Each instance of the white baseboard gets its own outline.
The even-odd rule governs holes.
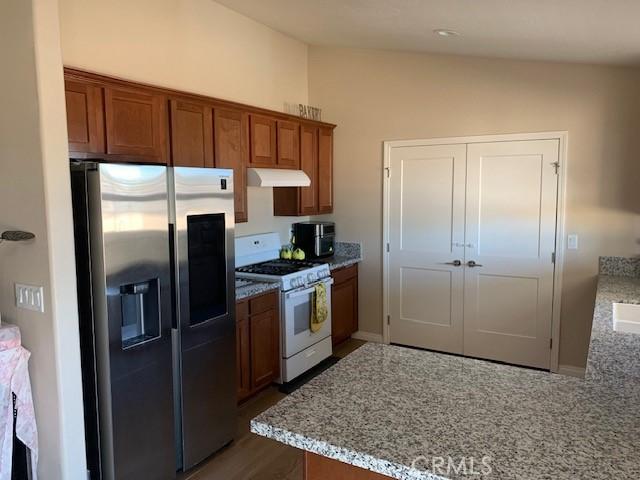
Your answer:
[[[560,365],[559,364],[557,374],[568,376],[580,378],[584,378],[585,374],[585,367],[579,367],[568,365]]]
[[[383,338],[382,334],[377,334],[358,330],[350,336],[355,339],[376,343],[383,343]]]

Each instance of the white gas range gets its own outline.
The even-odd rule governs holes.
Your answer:
[[[328,265],[318,262],[279,259],[280,241],[278,233],[266,233],[235,238],[236,266],[236,277],[254,280],[280,283],[281,353],[281,368],[279,383],[285,383],[294,379],[332,354],[331,329],[331,286],[333,282]],[[319,283],[325,284],[326,288],[329,315],[318,332],[310,332],[310,322],[315,286]]]

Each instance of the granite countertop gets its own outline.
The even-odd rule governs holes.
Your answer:
[[[640,278],[600,275],[586,380],[483,361],[387,345],[368,343],[250,422],[253,432],[295,447],[399,479],[469,478],[460,471],[439,469],[440,459],[469,467],[472,457],[476,470],[487,472],[483,459],[492,471],[481,478],[502,479],[628,479],[640,477],[640,384],[637,380],[640,358],[640,336],[616,338],[611,328],[611,305],[613,301],[640,302]]]
[[[329,266],[330,270],[334,270],[350,266],[360,262],[363,260],[361,244],[352,242],[335,242],[335,255],[324,260]]]
[[[596,381],[609,383],[615,385],[631,381],[635,383],[640,383],[640,335],[613,331],[612,308],[613,303],[625,303],[640,304],[640,278],[631,276],[599,275],[597,295],[593,321],[586,376],[588,381]]]

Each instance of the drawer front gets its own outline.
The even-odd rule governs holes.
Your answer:
[[[273,292],[259,296],[250,300],[249,303],[249,314],[252,315],[258,314],[269,310],[277,308],[278,297],[277,293]]]
[[[332,272],[332,276],[336,284],[341,283],[355,277],[357,277],[358,273],[358,267],[356,263],[354,265],[338,269]]]
[[[282,365],[281,378],[281,382],[287,382],[294,379],[323,360],[331,356],[332,352],[332,345],[331,338],[328,337],[291,357],[283,360]]]

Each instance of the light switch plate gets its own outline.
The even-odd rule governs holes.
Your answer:
[[[43,287],[39,286],[33,286],[21,284],[15,284],[16,307],[39,312],[44,312],[44,302]]]
[[[569,234],[567,240],[567,248],[570,250],[577,250],[578,248],[578,235],[576,234]]]

